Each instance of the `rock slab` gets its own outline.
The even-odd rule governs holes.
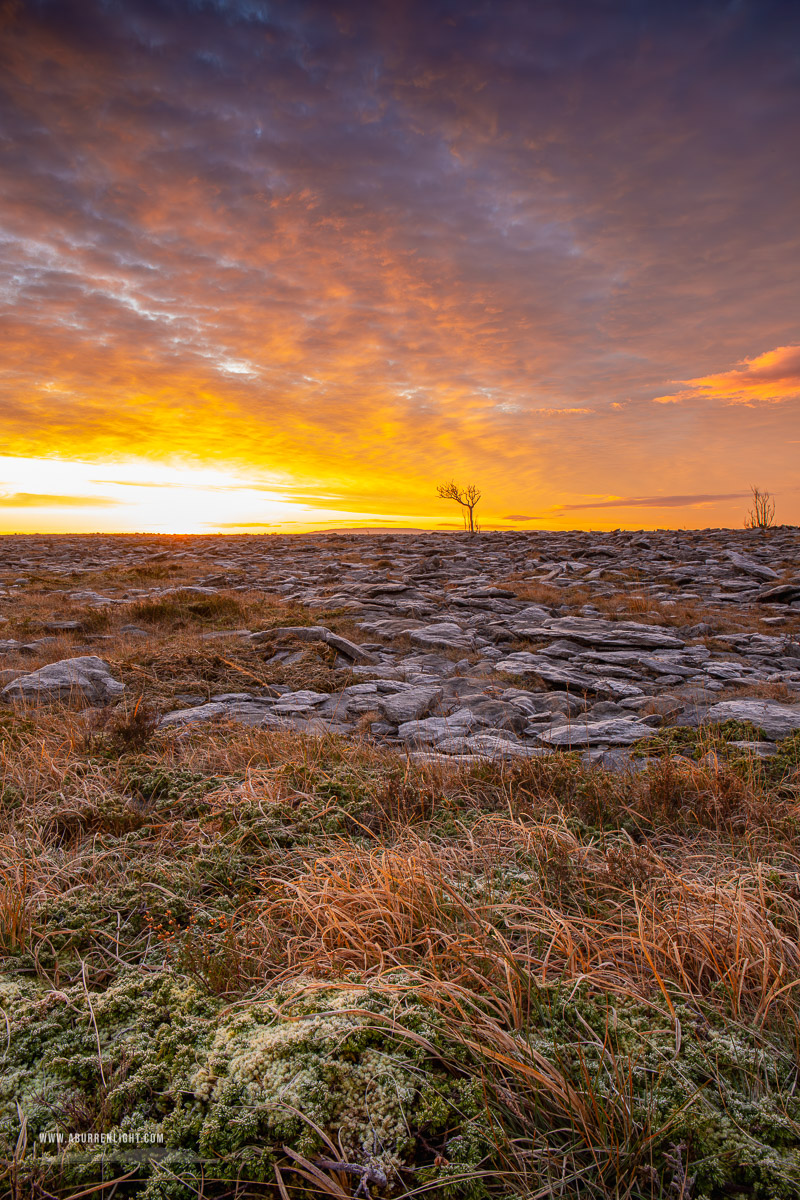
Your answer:
[[[766,736],[772,740],[779,740],[790,735],[800,729],[800,706],[785,705],[772,701],[752,699],[721,702],[712,706],[705,715],[708,722],[719,722],[734,720],[751,723],[762,730]]]
[[[634,720],[611,719],[595,722],[576,722],[550,730],[539,735],[540,742],[548,746],[569,747],[579,747],[605,744],[624,745],[631,744],[641,739],[650,737],[653,733],[652,727]]]
[[[125,690],[125,685],[113,678],[109,665],[97,656],[83,656],[51,663],[34,672],[17,677],[2,690],[0,697],[7,702],[18,704],[76,703],[83,704],[107,704],[119,698]]]

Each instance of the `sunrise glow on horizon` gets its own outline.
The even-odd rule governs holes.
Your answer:
[[[0,375],[0,532],[276,533],[358,527],[461,529],[460,513],[436,496],[436,484],[454,478],[480,485],[482,529],[741,527],[753,483],[775,494],[779,522],[800,524],[800,237],[800,162],[796,153],[800,90],[792,57],[799,33],[797,7],[787,4],[624,4],[410,3],[396,6],[248,1],[108,4],[45,0],[11,6],[0,15],[1,145],[0,244],[3,353]]]

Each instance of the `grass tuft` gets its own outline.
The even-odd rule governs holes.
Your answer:
[[[127,685],[127,700],[100,714],[48,709],[3,715],[0,725],[0,1193],[20,1197],[270,1197],[434,1195],[479,1200],[581,1196],[595,1200],[791,1199],[800,1194],[800,1009],[800,734],[787,739],[764,761],[735,746],[760,732],[738,724],[656,732],[638,747],[641,770],[621,775],[585,766],[575,752],[505,764],[416,763],[370,743],[225,724],[157,729],[160,711],[221,692],[257,691],[277,683],[326,691],[350,679],[327,648],[298,643],[295,661],[266,661],[274,653],[231,632],[309,622],[313,617],[273,597],[238,590],[208,596],[189,591],[128,598],[24,659],[25,670],[82,647],[103,654]],[[203,577],[162,563],[139,568],[124,584]],[[48,1145],[47,1132],[126,1135],[139,1141]],[[633,587],[622,615],[656,615],[643,589]],[[552,582],[528,587],[528,599],[560,604],[565,591]],[[52,602],[42,588],[24,620],[42,623]],[[347,613],[313,615],[347,635]],[[81,586],[112,587],[100,574]]]

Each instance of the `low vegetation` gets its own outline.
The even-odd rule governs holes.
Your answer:
[[[477,765],[466,771],[415,765],[370,748],[225,727],[180,734],[151,731],[144,746],[112,727],[87,740],[80,713],[3,724],[1,940],[4,959],[2,1002],[9,1024],[1,1091],[6,1184],[20,1195],[87,1195],[114,1178],[122,1195],[178,1197],[202,1180],[206,1195],[396,1195],[432,1191],[451,1196],[565,1195],[667,1197],[681,1184],[687,1197],[793,1196],[800,1187],[799,1109],[795,1094],[800,913],[796,737],[762,768],[728,747],[738,731],[721,729],[705,747],[648,745],[645,770],[625,777],[585,770],[572,754],[508,767]],[[60,1135],[106,1133],[106,1142],[47,1143]]]
[[[293,664],[271,663],[249,643],[202,638],[210,629],[308,623],[319,618],[247,592],[178,593],[107,612],[108,659],[129,685],[126,702],[106,714],[59,710],[5,714],[0,721],[0,1155],[0,1193],[21,1200],[100,1198],[433,1196],[479,1200],[581,1196],[598,1200],[787,1200],[800,1194],[800,1101],[797,1096],[800,960],[800,734],[786,740],[763,762],[735,743],[759,740],[759,730],[738,724],[659,731],[637,747],[636,769],[623,775],[587,767],[571,752],[509,765],[417,763],[373,745],[223,724],[159,729],[158,714],[179,695],[258,689],[293,671],[292,686],[319,686],[343,673],[326,648],[304,646]],[[149,639],[136,641],[123,627],[149,623]],[[329,613],[325,621],[347,633],[347,615]],[[66,647],[80,644],[78,631],[59,635]]]

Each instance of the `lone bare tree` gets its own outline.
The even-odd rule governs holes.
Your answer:
[[[751,486],[753,503],[744,522],[745,529],[767,529],[775,526],[775,503],[770,493],[766,491],[762,491],[755,486]]]
[[[471,533],[475,533],[477,529],[474,518],[474,510],[482,495],[477,485],[471,483],[462,488],[454,481],[437,486],[437,495],[443,499],[453,500],[463,507],[464,528]]]

